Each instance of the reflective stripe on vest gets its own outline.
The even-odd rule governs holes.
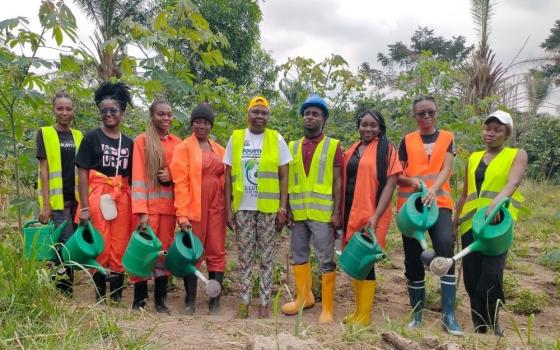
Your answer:
[[[52,210],[64,210],[62,168],[60,142],[57,131],[54,126],[49,126],[47,127],[42,127],[41,130],[44,146],[46,152],[49,174],[48,172],[49,181],[48,185],[49,189],[49,203]],[[81,132],[74,129],[70,129],[73,137],[76,153],[82,140],[83,136]],[[43,207],[42,184],[40,177],[40,167],[39,165],[38,178],[38,202],[41,209]],[[78,186],[78,173],[75,169],[75,187],[74,189],[76,201],[79,201]]]
[[[323,222],[329,222],[331,218],[333,207],[332,189],[333,181],[333,163],[339,141],[330,137],[326,137],[318,144],[313,156],[309,171],[309,176],[305,174],[302,155],[302,139],[290,142],[289,148],[293,158],[289,168],[289,198],[290,208],[296,221],[300,221],[308,219]]]
[[[460,215],[459,222],[459,233],[462,235],[472,228],[472,219],[478,209],[491,204],[493,200],[507,184],[512,165],[517,155],[518,149],[505,147],[500,153],[489,163],[485,172],[485,176],[479,194],[477,194],[476,186],[475,173],[478,166],[484,157],[485,151],[474,152],[469,158],[468,162],[467,187],[467,196]],[[513,219],[516,221],[524,199],[518,188],[512,196],[508,210],[511,214]]]
[[[262,149],[259,160],[257,175],[257,187],[258,191],[257,206],[257,210],[264,213],[276,213],[280,206],[280,187],[278,173],[280,158],[278,136],[277,132],[269,129],[265,129]],[[242,159],[243,146],[245,138],[246,129],[234,130],[232,137],[232,164],[231,175],[233,202],[233,210],[237,211],[241,202],[244,193],[243,188]]]
[[[435,182],[442,169],[449,146],[453,141],[453,133],[440,130],[432,151],[430,158],[426,155],[424,146],[419,130],[406,135],[404,141],[406,146],[408,161],[404,170],[403,175],[408,177],[420,179],[429,187]],[[453,201],[451,195],[451,188],[449,182],[450,174],[446,181],[436,193],[437,204],[441,208],[447,208],[452,209],[453,205]],[[397,209],[400,209],[408,197],[415,192],[410,186],[399,186],[397,197]]]
[[[160,186],[156,188],[152,188],[152,191],[148,191],[148,184],[143,181],[138,180],[136,181],[132,181],[131,185],[132,189],[131,197],[134,201],[134,199],[144,200],[163,199],[173,199],[174,197],[173,186]]]

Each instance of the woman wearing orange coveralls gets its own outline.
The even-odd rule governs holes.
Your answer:
[[[111,274],[109,278],[111,298],[114,302],[121,302],[124,278],[122,258],[130,237],[131,206],[129,181],[132,171],[133,140],[120,132],[119,127],[124,117],[127,104],[132,104],[128,86],[122,83],[115,83],[105,82],[99,86],[95,92],[94,100],[99,109],[102,125],[98,128],[92,130],[85,135],[75,159],[79,174],[79,188],[80,202],[79,219],[82,224],[90,220],[103,237],[105,245],[103,253],[96,258],[102,266],[110,268]],[[105,298],[107,278],[102,274],[97,272],[92,276],[96,287],[96,296],[98,300]],[[105,217],[101,210],[100,202],[106,203],[112,200],[117,212],[117,217]]]
[[[397,176],[403,171],[395,148],[387,139],[385,122],[381,113],[375,110],[369,110],[360,114],[357,121],[360,139],[348,148],[344,153],[343,170],[343,205],[342,212],[344,220],[344,246],[348,243],[354,233],[367,226],[373,228],[379,245],[384,248],[385,244],[385,239],[392,217],[390,201],[397,182]],[[371,322],[371,312],[375,295],[376,285],[375,272],[373,267],[365,280],[353,280],[356,300],[355,311],[344,318],[345,323],[361,326],[368,326]]]
[[[151,121],[145,133],[138,136],[134,142],[132,182],[132,213],[138,216],[139,225],[144,226],[149,225],[154,231],[162,243],[162,249],[167,250],[173,239],[176,222],[173,191],[173,185],[169,168],[175,147],[182,142],[180,138],[169,133],[173,117],[172,110],[170,104],[163,100],[156,100],[151,105],[149,109]],[[156,264],[153,271],[154,280],[154,297],[156,312],[168,314],[169,310],[165,303],[167,292],[167,284],[169,273],[165,270],[162,257]],[[148,297],[148,291],[147,280],[133,276],[134,288],[133,309],[145,308]]]
[[[200,104],[191,112],[191,124],[193,133],[176,148],[170,167],[175,187],[175,201],[176,213],[181,230],[185,231],[191,228],[203,244],[205,254],[198,264],[205,260],[210,279],[218,281],[222,285],[226,261],[225,240],[225,222],[224,185],[225,167],[222,161],[224,153],[224,148],[208,138],[214,124],[214,114],[209,104]],[[196,303],[197,277],[184,277],[186,296],[186,313],[190,315],[194,314]],[[220,308],[219,297],[209,299],[209,308],[210,314],[218,314]]]

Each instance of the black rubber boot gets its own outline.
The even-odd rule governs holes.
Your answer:
[[[185,310],[187,315],[192,315],[195,313],[196,307],[197,283],[198,279],[196,276],[189,276],[183,278],[186,293],[185,300],[186,309]]]
[[[106,280],[107,282],[106,276],[99,272],[95,272],[92,277],[96,288],[96,299],[98,302],[105,299],[106,297]]]
[[[115,273],[111,275],[110,280],[110,297],[113,302],[117,303],[121,302],[122,298],[122,293],[124,286],[124,274],[122,273]]]
[[[60,266],[60,268],[57,272],[57,277],[56,288],[63,293],[68,296],[72,296],[73,292],[74,270],[70,267],[63,268],[65,267]]]
[[[155,308],[158,313],[170,313],[169,309],[165,303],[167,294],[167,288],[168,276],[160,277],[155,279],[154,294]]]
[[[145,309],[146,306],[146,302],[148,298],[148,288],[147,281],[142,281],[134,284],[134,294],[133,298],[132,309],[137,310],[141,309]]]
[[[217,297],[209,299],[209,311],[210,315],[219,315],[220,311],[220,293]],[[224,275],[224,272],[215,272],[211,271],[213,272],[209,272],[209,279],[211,279],[216,280],[222,287]]]

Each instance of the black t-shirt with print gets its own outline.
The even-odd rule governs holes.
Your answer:
[[[421,138],[424,145],[425,151],[429,159],[432,153],[436,141],[439,134],[439,130],[435,130],[437,131],[433,134],[429,135],[421,135]],[[399,157],[400,161],[404,162],[408,162],[408,156],[406,148],[405,138],[403,138],[399,145]],[[451,154],[455,155],[455,148],[454,141],[452,141],[447,150],[447,153],[451,153]]]
[[[119,145],[119,139],[114,139],[107,136],[99,127],[88,132],[83,139],[76,157],[75,163],[77,167],[85,169],[93,169],[107,176],[111,177],[115,176],[115,170],[117,159],[117,152]],[[118,174],[124,177],[131,177],[132,169],[132,162],[133,140],[127,136],[121,133],[122,137],[120,153]]]
[[[57,130],[56,129],[60,145],[61,163],[63,186],[63,201],[75,201],[75,168],[74,164],[76,153],[76,148],[72,133],[69,131],[61,131]],[[36,139],[36,150],[37,148],[36,157],[38,159],[47,159],[47,156],[41,129],[39,128]]]

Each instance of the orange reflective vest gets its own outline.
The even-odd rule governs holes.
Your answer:
[[[371,217],[375,212],[377,207],[376,199],[376,195],[378,187],[376,158],[378,141],[376,139],[366,147],[361,157],[357,170],[354,196],[352,202],[352,209],[350,213],[345,213],[345,202],[347,178],[347,168],[348,162],[362,142],[356,142],[345,151],[343,161],[343,195],[341,208],[343,216],[349,215],[347,227],[344,228],[343,248],[348,243],[354,233],[357,232],[366,225]],[[385,247],[386,235],[388,231],[392,217],[392,212],[390,203],[379,219],[375,230],[375,234],[379,245],[383,248]],[[394,164],[389,163],[388,175],[402,171],[401,167],[396,156],[396,151],[393,147],[392,151],[395,158]]]
[[[131,194],[132,204],[132,213],[137,214],[158,214],[175,215],[173,189],[173,185],[169,186],[150,186],[146,168],[145,155],[145,134],[141,134],[134,140],[133,156],[132,179],[132,190]],[[164,151],[165,159],[164,167],[169,168],[175,147],[182,141],[176,136],[170,134],[164,139],[160,139]]]
[[[440,130],[431,154],[429,159],[427,155],[419,131],[412,132],[406,135],[404,140],[405,142],[408,160],[404,170],[403,175],[409,177],[417,178],[425,182],[428,188],[434,183],[442,169],[448,149],[453,140],[453,135],[451,132]],[[451,189],[449,181],[451,173],[446,181],[436,193],[437,205],[441,208],[453,209],[453,201],[451,195]],[[399,186],[397,201],[397,210],[400,209],[410,195],[414,193],[413,188],[408,186]]]
[[[175,202],[176,214],[180,223],[185,216],[190,220],[197,221],[201,221],[201,204],[202,162],[202,152],[198,140],[194,134],[192,134],[177,146],[174,153],[170,168],[175,186]],[[221,158],[223,158],[225,151],[224,147],[209,139],[207,139],[213,151]],[[225,179],[225,174],[220,177],[221,186],[223,191]]]

